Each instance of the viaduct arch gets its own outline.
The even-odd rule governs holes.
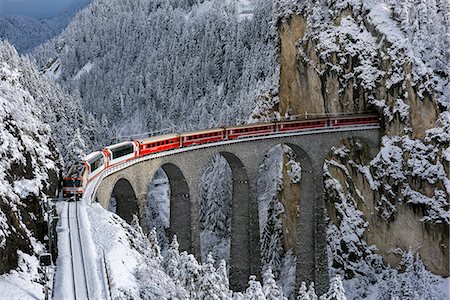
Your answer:
[[[315,281],[319,293],[327,292],[328,284],[328,270],[325,234],[323,182],[323,165],[331,147],[348,138],[357,138],[367,144],[371,155],[377,153],[379,146],[379,127],[365,127],[334,130],[326,130],[294,133],[231,141],[223,143],[198,146],[150,156],[114,171],[105,173],[99,181],[93,199],[98,199],[102,206],[107,208],[114,186],[124,177],[134,189],[137,201],[137,210],[141,224],[145,224],[145,209],[148,184],[157,170],[162,167],[169,178],[171,189],[171,219],[170,231],[179,237],[180,248],[192,252],[196,257],[200,257],[200,243],[198,197],[198,183],[204,168],[214,154],[221,154],[228,162],[232,170],[233,189],[230,261],[230,285],[235,290],[244,290],[250,274],[260,274],[260,253],[257,192],[256,190],[259,166],[263,160],[264,155],[271,148],[279,144],[286,144],[292,148],[302,166],[301,197],[298,203],[300,213],[297,231],[297,245],[295,250],[297,255],[297,283]]]

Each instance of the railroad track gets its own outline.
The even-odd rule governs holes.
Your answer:
[[[73,299],[78,300],[93,299],[90,295],[89,278],[89,274],[87,271],[86,260],[84,250],[81,231],[80,232],[79,209],[80,203],[76,201],[68,203],[68,224],[69,232],[70,250],[72,269],[73,291]]]

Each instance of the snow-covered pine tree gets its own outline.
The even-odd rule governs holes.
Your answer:
[[[390,299],[395,300],[400,300],[400,285],[398,281],[397,272],[395,269],[388,269],[386,273],[386,278],[383,280],[387,283],[385,285],[381,285],[378,292],[377,299],[378,300]]]
[[[282,217],[284,213],[284,207],[279,201],[275,194],[269,202],[268,211],[267,210],[268,219],[266,225],[263,230],[261,241],[261,254],[263,265],[271,268],[276,277],[279,274],[283,256],[284,254],[284,248],[282,239],[283,235],[283,230]]]
[[[284,297],[282,289],[278,286],[275,280],[274,276],[270,267],[264,272],[263,277],[263,291],[265,296],[267,300],[288,300],[286,299],[288,298]]]
[[[414,262],[415,282],[414,288],[421,297],[422,299],[428,297],[431,299],[438,299],[436,295],[432,291],[437,284],[437,280],[435,278],[425,267],[418,253]]]
[[[167,274],[175,280],[178,280],[179,270],[180,259],[179,246],[176,235],[174,235],[170,244],[165,261],[165,270]]]
[[[340,275],[335,275],[337,276],[332,277],[329,289],[327,293],[319,297],[320,300],[345,300],[347,299],[345,293],[345,292],[342,281]]]
[[[83,166],[82,161],[86,154],[86,147],[85,142],[81,135],[80,129],[77,128],[71,141],[67,147],[67,152],[63,154],[64,161],[65,165],[65,176],[71,176],[76,177],[80,175]]]
[[[207,257],[206,263],[202,266],[202,270],[198,285],[197,298],[195,299],[202,300],[210,299],[219,300],[226,300],[231,299],[229,290],[227,289],[225,290],[222,284],[222,278],[216,271],[214,264],[214,260],[210,252]]]
[[[308,289],[307,291],[306,283],[304,282],[302,282],[298,292],[297,299],[298,300],[311,300],[309,296]]]
[[[195,299],[196,295],[197,288],[200,276],[201,269],[197,261],[193,255],[184,251],[180,254],[179,275],[178,279],[180,283],[184,286],[189,295],[189,299]]]
[[[307,293],[309,297],[310,300],[317,300],[318,298],[317,294],[316,294],[314,286],[314,282],[311,282],[308,289],[308,293]]]
[[[148,237],[149,241],[149,251],[151,256],[158,262],[159,266],[162,266],[163,258],[161,254],[161,249],[158,242],[156,228],[153,228],[150,232]]]
[[[252,275],[251,275],[248,282],[249,286],[246,291],[245,294],[245,299],[252,300],[266,300],[266,298],[262,289],[260,282],[256,280],[256,276]]]
[[[227,266],[225,260],[222,259],[217,270],[218,275],[221,277],[221,283],[223,287],[224,290],[229,290],[229,282],[227,270]]]

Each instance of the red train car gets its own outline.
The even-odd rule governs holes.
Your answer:
[[[306,129],[321,128],[325,127],[329,125],[329,119],[320,119],[318,120],[301,120],[282,122],[277,123],[278,128],[276,129],[281,132],[286,131],[302,130]]]
[[[275,132],[275,123],[261,123],[259,124],[254,124],[244,125],[229,127],[226,128],[226,137],[229,139],[236,139],[236,138],[253,136],[266,135]]]
[[[376,125],[380,124],[380,120],[378,116],[376,115],[366,115],[352,116],[348,115],[350,116],[335,117],[332,121],[332,126],[340,127],[341,126],[360,125],[365,124],[372,125]]]
[[[221,141],[224,139],[225,129],[223,128],[216,128],[214,129],[199,131],[192,132],[180,134],[181,146],[181,147],[185,147],[193,145],[203,144],[208,143]]]
[[[176,149],[180,147],[180,138],[178,134],[167,134],[165,135],[150,137],[142,140],[138,140],[139,146],[138,156],[140,157],[146,155],[169,150]]]

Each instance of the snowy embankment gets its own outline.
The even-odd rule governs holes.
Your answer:
[[[18,250],[19,258],[19,267],[9,273],[0,276],[0,290],[1,292],[0,299],[20,299],[24,300],[29,299],[42,299],[44,295],[43,285],[39,281],[42,275],[38,273],[39,263],[37,258],[24,253]]]
[[[137,226],[128,225],[126,222],[116,215],[104,209],[98,204],[92,204],[86,208],[90,224],[90,233],[95,244],[98,256],[106,266],[106,273],[99,274],[106,277],[110,295],[114,299],[118,298],[139,299],[144,288],[147,296],[151,295],[150,299],[168,299],[179,294],[183,294],[183,290],[164,272],[150,253],[146,252],[150,250],[146,245],[148,241]]]

